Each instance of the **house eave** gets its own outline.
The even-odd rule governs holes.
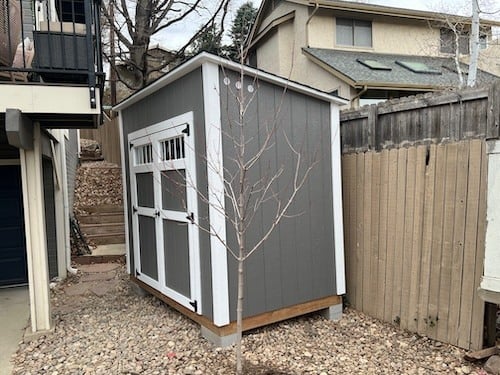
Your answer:
[[[272,83],[287,89],[308,95],[315,98],[340,105],[344,105],[349,102],[342,98],[334,96],[307,86],[302,85],[260,70],[253,68],[204,52],[194,57],[185,63],[179,66],[156,81],[142,89],[120,103],[113,107],[113,111],[120,111],[127,108],[153,93],[200,67],[206,63],[218,65],[223,68],[231,69],[256,78],[260,80]]]

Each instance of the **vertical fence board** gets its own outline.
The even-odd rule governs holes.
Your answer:
[[[411,249],[411,256],[410,260],[411,264],[408,309],[408,320],[407,329],[415,333],[418,328],[418,316],[419,318],[418,304],[420,289],[421,255],[424,206],[425,188],[425,171],[426,167],[425,163],[427,146],[418,146],[416,150],[415,187],[414,200],[414,212],[413,229]]]
[[[402,251],[402,272],[401,295],[401,312],[400,316],[401,328],[407,329],[409,317],[409,309],[411,270],[412,269],[411,256],[413,238],[414,204],[416,176],[416,156],[417,150],[415,147],[407,148],[407,168],[406,173],[405,196],[404,227],[404,235]]]
[[[448,335],[447,342],[454,345],[458,345],[459,316],[460,308],[463,271],[464,242],[467,192],[469,157],[469,142],[461,142],[458,146],[457,173],[456,193],[455,198],[454,233],[452,251],[452,264],[449,307],[448,324]]]
[[[407,153],[407,149],[403,148],[398,150],[398,166],[397,183],[396,206],[396,217],[394,262],[393,285],[394,290],[393,297],[392,320],[398,322],[401,318],[401,300],[402,282],[403,260],[404,234],[404,226],[405,222],[404,217],[405,203],[406,181]]]
[[[372,179],[372,159],[373,153],[367,152],[364,156],[364,179],[365,183],[363,187],[363,229],[362,233],[363,239],[362,255],[363,263],[363,310],[372,315],[372,309],[373,305],[372,300],[374,291],[373,284],[371,277],[371,259],[373,255],[372,253],[371,232],[371,187],[373,182]]]
[[[379,298],[377,302],[377,312],[376,317],[380,319],[384,319],[386,284],[386,272],[387,250],[388,206],[389,200],[393,198],[389,196],[389,150],[383,150],[380,155],[380,190],[379,223],[379,243],[378,274],[377,289]]]
[[[379,225],[380,189],[381,168],[380,163],[381,157],[380,153],[372,153],[373,157],[372,164],[371,203],[371,216],[370,220],[371,226],[371,238],[369,242],[371,247],[370,274],[371,275],[370,282],[372,297],[370,301],[370,314],[373,316],[377,316],[378,307],[377,302],[379,299],[380,292],[377,281],[379,258]]]
[[[427,323],[429,296],[429,287],[431,267],[431,255],[433,227],[434,189],[436,175],[435,171],[436,163],[437,146],[431,145],[427,156],[426,154],[427,164],[425,175],[425,190],[424,213],[424,221],[422,239],[422,260],[420,282],[419,310],[420,314],[418,321],[418,333],[425,334],[427,329]]]
[[[487,207],[486,203],[487,187],[487,166],[486,143],[482,141],[481,164],[480,190],[478,219],[477,234],[476,261],[474,285],[474,294],[472,304],[472,320],[470,344],[470,349],[475,350],[481,349],[483,344],[483,336],[484,318],[485,302],[479,297],[477,285],[479,286],[483,272],[484,264],[485,243],[486,225],[486,213]]]
[[[442,249],[440,272],[439,296],[437,320],[437,338],[442,341],[446,341],[447,337],[451,279],[451,268],[454,228],[455,200],[457,177],[457,157],[458,146],[455,142],[446,146],[447,152],[445,171],[445,179],[444,214]]]
[[[429,301],[427,321],[427,335],[433,338],[437,338],[438,307],[439,301],[440,275],[440,270],[442,250],[442,241],[444,210],[445,184],[446,152],[446,146],[441,144],[437,146],[436,163],[435,196],[433,224],[433,231],[431,251],[431,266],[429,290]]]
[[[353,303],[356,299],[357,286],[356,279],[357,266],[356,259],[356,190],[356,164],[357,154],[343,155],[343,164],[342,169],[346,172],[347,178],[343,185],[350,187],[342,190],[349,190],[348,200],[346,206],[349,213],[347,224],[343,227],[347,232],[346,238],[348,246],[345,251],[346,257],[346,282],[348,302]]]
[[[363,282],[364,260],[363,252],[364,248],[364,203],[364,154],[358,154],[356,162],[356,238],[356,251],[355,249],[357,267],[356,274],[356,281],[357,287],[355,303],[356,308],[363,309],[363,294],[364,286]]]
[[[384,321],[392,322],[393,319],[392,314],[393,305],[394,283],[393,285],[394,270],[395,244],[393,236],[396,230],[396,219],[397,221],[396,210],[397,178],[398,172],[398,150],[394,149],[389,151],[389,177],[388,206],[387,233],[388,239],[387,243],[386,264],[385,302],[384,317]]]
[[[462,282],[462,293],[460,313],[459,334],[458,345],[462,347],[470,347],[470,329],[472,321],[472,313],[471,302],[476,288],[474,284],[474,277],[477,246],[477,225],[478,221],[480,178],[481,170],[480,166],[482,147],[482,142],[478,140],[473,140],[470,145],[469,162],[469,173],[467,199],[464,257],[464,268]]]

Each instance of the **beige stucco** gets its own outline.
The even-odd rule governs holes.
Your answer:
[[[440,30],[429,26],[425,23],[415,24],[390,23],[382,21],[372,21],[372,30],[373,52],[380,53],[400,54],[409,55],[416,55],[439,56],[440,42]]]
[[[479,55],[478,64],[478,68],[485,71],[495,75],[500,76],[500,46],[497,41],[490,42],[490,45],[485,50],[481,50]],[[463,57],[462,62],[469,63],[470,59],[469,55]]]
[[[336,44],[336,19],[334,14],[315,15],[310,21],[308,30],[309,36],[309,46],[313,48],[334,48],[348,50],[366,51],[380,53],[439,56],[439,50],[440,34],[439,29],[431,28],[426,22],[412,23],[392,23],[382,20],[372,20],[372,34],[373,44],[372,48],[349,47]]]

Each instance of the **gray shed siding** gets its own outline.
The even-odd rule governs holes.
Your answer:
[[[194,113],[195,150],[205,150],[204,109],[202,90],[202,72],[199,68],[161,89],[128,108],[124,109],[122,114],[125,157],[126,168],[126,186],[130,187],[130,174],[128,167],[129,163],[128,156],[128,134],[135,131],[190,111]],[[201,271],[203,315],[213,319],[211,270],[210,237],[200,230],[200,253]],[[204,156],[197,153],[196,167],[198,185],[205,195],[207,194],[207,168]],[[208,207],[200,198],[198,205],[200,225],[207,226],[208,214]],[[128,188],[127,193],[127,205],[131,208],[130,188]],[[133,253],[129,254],[131,263],[131,269],[134,270]],[[129,232],[129,243],[133,245],[132,231]],[[129,228],[133,227],[129,216],[128,221]]]
[[[283,219],[271,236],[246,262],[246,275],[244,316],[250,316],[336,294],[333,222],[333,210],[330,113],[330,104],[289,90],[284,93],[283,88],[263,82],[255,82],[249,77],[245,87],[252,83],[255,87],[255,95],[245,115],[246,125],[254,141],[248,144],[247,155],[254,154],[263,135],[263,129],[277,117],[279,126],[274,139],[274,146],[264,154],[255,170],[250,172],[251,179],[283,166],[284,170],[275,187],[283,198],[290,193],[290,182],[294,169],[294,156],[283,135],[284,131],[294,147],[304,149],[302,156],[309,160],[318,160],[307,181],[296,197],[288,213],[296,217]],[[237,73],[226,70],[220,74],[222,126],[227,132],[229,120],[237,118],[238,105],[223,81],[228,76],[233,92],[235,82],[239,80]],[[250,246],[260,239],[275,213],[276,206],[268,202],[263,207],[248,232],[248,245]],[[236,262],[233,257],[229,257],[230,317],[233,322],[236,318],[237,272]],[[224,168],[236,171],[232,143],[228,136],[223,136]],[[228,241],[232,247],[236,248],[234,229],[227,224]],[[230,209],[231,203],[226,199],[226,210]]]

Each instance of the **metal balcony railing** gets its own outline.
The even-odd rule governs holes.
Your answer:
[[[0,80],[14,82],[28,82],[36,84],[88,85],[91,96],[91,107],[96,108],[96,90],[102,90],[104,79],[102,63],[100,29],[100,0],[0,0]]]

